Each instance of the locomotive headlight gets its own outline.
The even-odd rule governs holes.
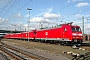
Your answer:
[[[74,36],[73,38],[75,38]]]
[[[73,37],[74,36],[78,35],[76,33],[72,33]]]
[[[82,36],[81,38],[83,38]]]
[[[79,35],[77,36],[82,36],[82,34],[78,34],[74,33],[71,35],[75,36]]]
[[[80,36],[82,36],[82,34],[77,34]]]

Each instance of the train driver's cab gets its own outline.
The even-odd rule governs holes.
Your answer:
[[[81,28],[79,27],[72,27],[72,32],[81,32]]]

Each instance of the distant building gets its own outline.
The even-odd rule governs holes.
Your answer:
[[[83,40],[86,41],[90,41],[90,35],[86,34],[83,35]]]

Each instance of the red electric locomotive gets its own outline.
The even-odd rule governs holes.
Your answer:
[[[50,42],[54,42],[52,43],[57,42],[59,42],[63,44],[67,44],[76,43],[82,43],[82,38],[83,40],[82,33],[82,32],[79,26],[73,26],[72,23],[68,23],[66,24],[62,24],[55,27],[41,29],[39,30],[33,30],[30,32],[23,32],[18,35],[20,36],[16,36],[19,34],[13,34],[15,35],[11,34],[8,34],[4,37],[7,38],[13,38],[26,39],[32,39],[36,41],[41,41]],[[14,36],[15,37],[10,37],[12,36]],[[9,35],[9,36],[8,37],[8,35]],[[10,36],[10,35],[11,35],[11,36]]]
[[[49,28],[38,30],[36,30],[35,37],[35,39],[43,41],[44,39],[44,41],[57,42],[61,42],[62,44],[66,44],[70,43],[68,44],[73,43],[82,43],[82,32],[79,26],[73,26],[72,23],[67,23],[69,24],[63,24],[56,27]]]

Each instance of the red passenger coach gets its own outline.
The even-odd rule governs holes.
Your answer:
[[[27,39],[28,37],[28,32],[22,32],[22,39]]]
[[[7,34],[3,37],[6,38],[10,38],[10,34]]]
[[[54,42],[52,43],[57,42],[64,44],[78,43],[82,43],[82,38],[83,40],[82,36],[82,32],[79,26],[73,26],[72,23],[68,23],[66,24],[62,24],[55,27],[45,28],[38,30],[33,30],[29,32],[24,32],[12,34],[9,34],[5,35],[5,38],[11,38],[24,39],[28,39],[38,41],[50,42]]]
[[[32,31],[30,32],[23,32],[21,33],[22,37],[22,39],[34,39],[34,32]]]

